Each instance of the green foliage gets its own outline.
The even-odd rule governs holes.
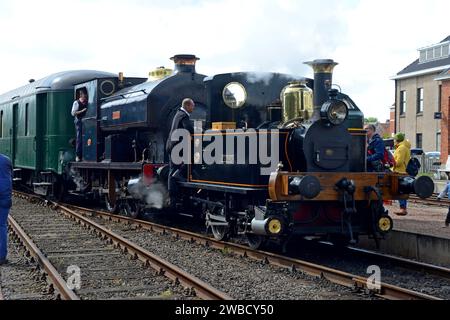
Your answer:
[[[366,123],[378,123],[378,119],[375,117],[367,117],[369,118],[365,118],[364,121]]]
[[[434,174],[432,173],[419,173],[417,176],[417,178],[421,176],[427,176],[433,179],[434,178]]]
[[[173,296],[173,292],[169,289],[165,291],[160,294],[161,297],[165,298],[169,298]]]
[[[231,255],[232,253],[231,249],[227,247],[225,247],[221,249],[221,252],[225,255]]]

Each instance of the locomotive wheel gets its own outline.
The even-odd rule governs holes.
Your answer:
[[[227,226],[211,226],[211,228],[213,235],[215,239],[221,241],[225,241],[229,239],[229,227]],[[224,216],[224,209],[222,208],[216,211],[216,213],[217,215]]]
[[[229,239],[228,228],[229,227],[223,226],[211,226],[211,228],[213,235],[215,239],[221,241],[225,241]]]
[[[125,201],[121,207],[121,214],[122,214],[127,217],[133,218],[134,219],[138,217],[140,212],[140,209],[138,205],[137,205],[132,201]]]
[[[262,249],[265,245],[267,241],[267,237],[253,234],[248,233],[250,234],[246,234],[248,244],[251,249],[256,250]]]

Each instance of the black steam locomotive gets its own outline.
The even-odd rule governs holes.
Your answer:
[[[192,55],[178,55],[172,58],[176,64],[174,72],[157,80],[111,78],[109,88],[98,87],[106,79],[94,79],[74,86],[75,97],[84,90],[89,95],[88,113],[83,120],[83,162],[64,161],[60,184],[66,192],[103,200],[110,211],[134,217],[148,210],[167,212],[168,155],[164,147],[169,136],[172,119],[184,97],[192,98],[197,106],[190,119],[195,122],[195,132],[187,143],[189,156],[184,162],[184,173],[178,180],[179,192],[176,206],[177,211],[204,219],[216,239],[224,239],[238,235],[245,235],[251,247],[258,248],[270,239],[285,242],[293,234],[325,238],[337,242],[356,241],[359,235],[370,235],[377,239],[392,229],[392,221],[383,205],[383,200],[406,199],[411,192],[423,197],[430,196],[434,188],[432,180],[427,177],[413,178],[392,172],[370,173],[366,171],[366,133],[363,129],[363,114],[349,96],[332,88],[332,71],[336,64],[331,60],[317,60],[308,63],[314,70],[314,79],[274,73],[229,73],[207,77],[195,72],[196,57]]]

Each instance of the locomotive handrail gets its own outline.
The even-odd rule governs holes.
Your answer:
[[[141,92],[144,92],[142,93],[147,94],[146,90],[145,89],[142,89],[134,91],[121,94],[112,96],[106,97],[99,99],[102,101],[115,98],[121,96],[119,97],[125,98],[125,95]]]

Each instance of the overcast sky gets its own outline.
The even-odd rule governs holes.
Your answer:
[[[269,0],[128,0],[124,1],[106,0],[42,0],[38,1],[0,0],[0,92],[5,92],[27,83],[30,78],[38,79],[54,72],[77,69],[93,69],[114,72],[122,71],[129,76],[147,76],[149,71],[159,66],[173,67],[168,58],[177,53],[193,53],[201,58],[197,67],[198,72],[209,75],[216,73],[236,71],[269,71],[290,73],[312,77],[312,71],[302,62],[318,58],[331,58],[340,63],[334,73],[334,80],[360,107],[367,116],[375,116],[382,120],[389,118],[389,108],[394,102],[394,83],[390,78],[418,57],[417,48],[439,42],[450,34],[449,22],[450,2],[446,0],[409,1],[397,0],[343,0],[339,1]]]

